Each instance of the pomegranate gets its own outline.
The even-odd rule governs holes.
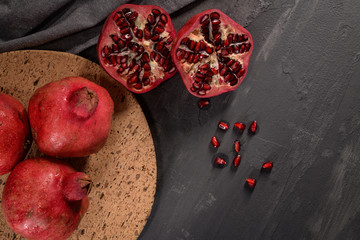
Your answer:
[[[97,45],[97,52],[100,64],[105,70],[110,75],[116,80],[123,84],[126,88],[135,93],[145,93],[155,88],[162,82],[173,76],[176,72],[176,68],[171,59],[170,51],[174,39],[176,35],[171,19],[167,12],[160,7],[153,5],[140,5],[126,4],[120,6],[110,14],[105,23]]]
[[[85,174],[81,172],[77,172],[69,166],[63,161],[47,158],[31,158],[23,161],[17,165],[10,174],[5,185],[2,196],[2,206],[6,222],[11,228],[15,232],[28,239],[37,240],[59,240],[68,238],[77,227],[81,219],[87,210],[89,203],[87,195],[91,189],[92,183],[89,177]]]
[[[25,109],[23,105],[15,98],[11,96],[6,94],[0,93],[0,175],[3,175],[11,171],[12,168],[20,161],[24,159],[29,149],[32,142],[32,138],[27,114]]]
[[[215,96],[226,92],[235,90],[244,79],[248,68],[250,58],[253,48],[253,41],[249,32],[222,12],[216,9],[209,9],[194,16],[178,31],[171,53],[174,63],[179,71],[185,85],[189,92],[195,96],[202,98]]]
[[[28,110],[29,114],[30,124],[34,134],[34,138],[40,151],[50,156],[57,157],[85,157],[100,150],[104,145],[109,134],[114,106],[113,102],[107,90],[96,84],[82,77],[69,77],[49,83],[37,89],[30,100]]]

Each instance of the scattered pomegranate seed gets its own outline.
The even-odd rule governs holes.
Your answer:
[[[226,161],[222,158],[218,157],[216,157],[215,161],[215,165],[218,166],[220,166],[221,167],[226,165]]]
[[[257,126],[257,121],[253,121],[250,126],[249,128],[249,132],[253,134],[255,134],[257,130],[258,124]]]
[[[236,167],[238,167],[240,163],[241,159],[241,157],[242,156],[238,155],[234,158],[233,163],[233,165]]]
[[[220,142],[218,140],[214,135],[211,140],[211,142],[214,148],[218,148],[220,146]]]
[[[273,168],[273,162],[269,161],[267,162],[266,162],[262,165],[262,169],[265,170],[269,170]]]
[[[210,105],[210,101],[208,100],[200,100],[199,103],[199,107],[202,108],[203,108]]]
[[[254,189],[256,185],[256,179],[252,178],[247,178],[246,181],[247,185],[250,189]]]
[[[234,127],[240,130],[240,131],[244,131],[246,127],[246,125],[242,123],[238,122],[236,122],[235,124],[234,122]]]
[[[229,126],[227,123],[220,121],[218,124],[218,126],[220,129],[225,131],[228,130]]]
[[[234,142],[234,148],[237,153],[240,151],[240,145],[241,147],[240,141],[236,140]]]

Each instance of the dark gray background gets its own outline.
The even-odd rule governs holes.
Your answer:
[[[187,92],[178,74],[149,93],[136,96],[146,114],[153,136],[157,154],[158,174],[158,186],[153,211],[139,239],[360,239],[360,180],[359,176],[360,128],[360,0],[245,0],[165,1],[131,1],[137,4],[156,4],[168,11],[177,30],[194,14],[210,8],[218,8],[249,30],[254,38],[254,49],[247,77],[236,91],[212,98],[210,109],[200,110],[197,105],[198,100]],[[96,42],[106,16],[125,1],[90,0],[86,1],[54,1],[2,0],[0,4],[0,52],[21,49],[41,49],[63,51],[77,54],[96,62]],[[242,141],[242,163],[235,172],[230,166],[220,169],[214,168],[211,163],[216,153],[225,153],[231,161],[234,156],[231,145],[236,137]],[[225,133],[217,129],[218,120],[226,120],[232,124],[236,121],[258,121],[260,128],[256,136],[240,135],[231,128]],[[253,193],[243,187],[247,176],[257,177],[258,183]],[[275,165],[271,172],[265,174],[258,171],[265,160],[272,160]],[[209,141],[214,134],[221,139],[222,146],[216,151],[210,148]]]

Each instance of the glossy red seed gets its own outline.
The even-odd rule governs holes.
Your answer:
[[[160,16],[160,20],[165,23],[169,22],[168,21],[167,16],[165,14],[161,14]]]
[[[246,178],[246,181],[247,185],[250,189],[254,189],[256,185],[256,179],[254,178]]]
[[[226,165],[226,161],[222,158],[218,157],[216,157],[215,161],[215,165],[218,166],[225,166]]]
[[[201,17],[200,22],[201,24],[205,22],[209,19],[209,15],[203,15],[205,16]]]
[[[234,158],[233,163],[233,165],[236,167],[238,167],[240,163],[241,159],[241,157],[242,156],[238,155]]]
[[[245,124],[239,122],[235,122],[237,123],[234,123],[234,127],[242,131],[245,130],[246,127]]]
[[[249,132],[255,134],[257,130],[258,125],[257,127],[257,121],[253,121],[250,125],[249,128]]]
[[[160,15],[161,13],[161,11],[157,9],[152,9],[152,13],[156,16]]]
[[[202,108],[210,105],[210,101],[208,100],[200,100],[198,104],[200,108]]]
[[[241,147],[240,141],[236,140],[234,142],[234,146],[235,152],[239,153],[238,152],[240,151],[240,145]]]
[[[220,142],[218,140],[214,135],[211,140],[211,143],[214,148],[218,148],[220,146]]]
[[[273,162],[269,161],[267,162],[266,162],[262,165],[262,169],[265,170],[269,170],[273,168]]]
[[[220,129],[225,131],[228,130],[229,126],[227,123],[220,121],[218,124],[218,126]]]

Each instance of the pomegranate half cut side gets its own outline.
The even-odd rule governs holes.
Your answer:
[[[173,24],[168,13],[160,7],[153,5],[142,5],[126,4],[120,6],[112,12],[106,20],[99,38],[97,48],[97,52],[100,64],[103,68],[110,76],[124,85],[129,90],[135,93],[145,93],[155,88],[162,82],[172,77],[176,72],[176,68],[172,61],[170,52],[172,44],[176,34]]]
[[[177,68],[188,91],[196,97],[207,98],[219,95],[226,92],[235,90],[241,83],[246,76],[250,58],[253,50],[253,42],[251,34],[245,29],[222,12],[216,9],[210,9],[193,16],[178,32],[171,51],[172,58]]]

